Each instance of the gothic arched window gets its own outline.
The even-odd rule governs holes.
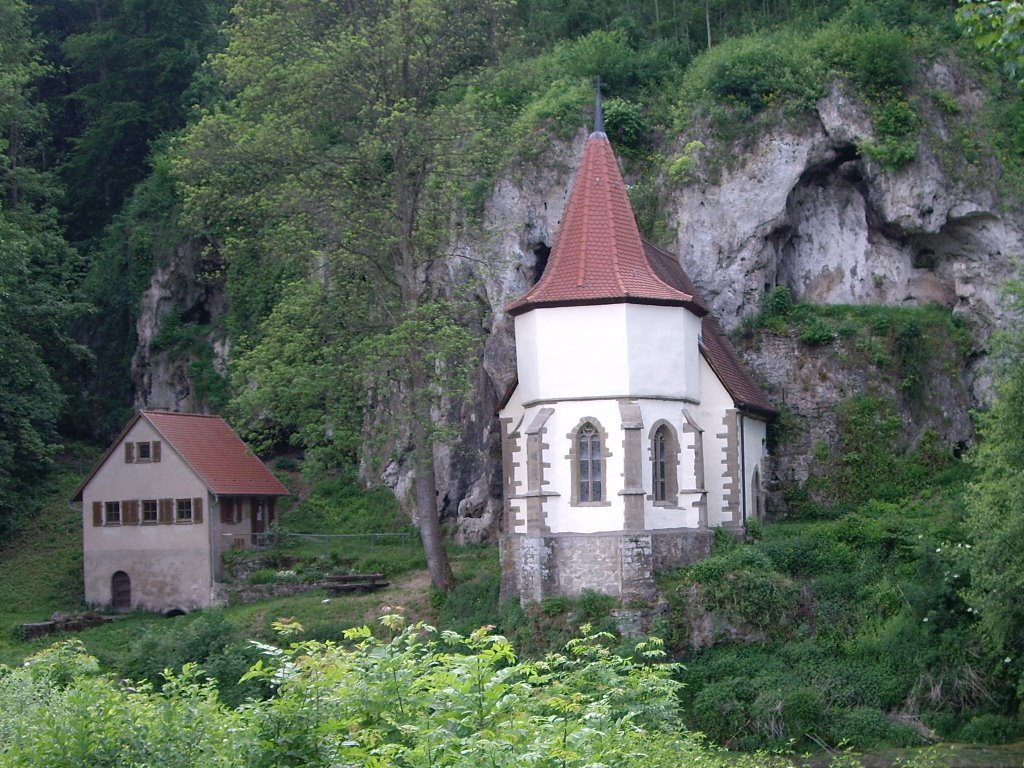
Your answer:
[[[655,425],[651,438],[652,490],[651,498],[656,504],[672,506],[678,503],[678,482],[679,444],[674,430],[666,421]]]
[[[603,460],[600,434],[593,424],[588,421],[581,426],[577,433],[578,489],[578,500],[583,503],[603,501],[603,485],[602,468]]]
[[[664,502],[667,498],[667,477],[668,429],[666,425],[662,425],[655,433],[653,444],[653,495],[656,502]]]

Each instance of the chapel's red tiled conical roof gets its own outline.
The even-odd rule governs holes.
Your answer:
[[[666,283],[653,269],[646,255],[613,150],[606,135],[596,130],[587,140],[579,168],[547,266],[540,280],[523,296],[505,307],[506,313],[517,315],[535,308],[623,302],[685,306],[700,317],[707,313],[706,307],[692,296]]]

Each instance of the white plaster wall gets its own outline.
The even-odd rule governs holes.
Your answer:
[[[684,308],[620,303],[616,304],[533,309],[515,318],[519,386],[523,403],[579,398],[664,396],[698,398],[699,392],[697,337],[700,331],[700,320]]]
[[[700,369],[701,403],[693,414],[699,425],[703,430],[705,469],[705,479],[707,494],[708,525],[712,528],[732,521],[731,513],[724,509],[725,504],[724,473],[726,469],[725,457],[726,439],[718,436],[726,434],[726,428],[723,420],[726,412],[734,406],[733,400],[706,360],[700,355]]]
[[[647,492],[644,499],[645,525],[646,530],[688,527],[698,527],[699,512],[692,505],[701,495],[679,493],[677,506],[655,505],[653,498],[653,468],[652,441],[654,425],[663,420],[669,423],[673,429],[680,448],[676,467],[677,487],[680,492],[696,489],[696,481],[693,465],[694,440],[692,435],[684,433],[684,409],[694,409],[694,404],[676,400],[639,400],[644,425],[641,443],[643,487]]]
[[[540,391],[540,373],[539,352],[537,341],[539,332],[538,317],[541,310],[533,310],[514,317],[514,333],[516,348],[516,361],[518,381],[514,398],[521,409],[522,403],[538,399]],[[515,407],[511,401],[506,408],[506,412],[512,412]]]
[[[545,467],[545,477],[549,482],[544,488],[558,493],[558,497],[548,497],[545,502],[546,522],[551,532],[577,532],[584,533],[622,530],[624,523],[624,500],[618,493],[623,487],[623,440],[622,423],[617,400],[563,401],[554,406],[554,413],[547,419],[544,440],[550,447],[544,451],[543,461],[551,466]],[[572,442],[570,436],[584,419],[592,419],[608,435],[605,447],[610,454],[605,460],[604,487],[605,506],[572,506],[572,474],[569,454]],[[527,409],[523,427],[531,423],[539,406]],[[521,469],[524,490],[526,477],[524,436],[524,460]]]
[[[627,365],[626,304],[610,304],[606,305],[543,308],[532,310],[516,318],[517,363],[523,402],[621,396],[628,394],[629,376]]]
[[[625,504],[619,492],[624,486],[624,434],[618,400],[612,397],[581,399],[589,388],[601,388],[606,395],[624,381],[616,375],[627,367],[612,360],[618,343],[626,343],[627,351],[651,362],[648,371],[641,370],[631,381],[645,381],[652,390],[660,387],[659,398],[632,397],[640,406],[643,422],[641,441],[645,528],[652,530],[699,526],[699,510],[692,505],[706,492],[709,527],[732,522],[732,513],[725,509],[726,437],[725,414],[735,406],[730,395],[695,345],[699,322],[690,312],[676,308],[634,305],[537,309],[517,317],[517,334],[525,328],[527,348],[543,352],[533,360],[553,358],[557,344],[566,348],[564,359],[571,363],[569,341],[580,310],[596,310],[588,327],[598,328],[620,310],[629,333],[618,336],[608,327],[610,340],[601,355],[592,355],[579,365],[590,370],[577,378],[569,375],[572,365],[556,366],[556,374],[539,376],[536,370],[526,374],[538,388],[530,394],[523,385],[523,355],[519,356],[520,386],[500,416],[513,419],[508,429],[520,428],[520,447],[514,472],[517,494],[528,491],[525,432],[542,406],[555,409],[545,424],[544,491],[558,493],[545,500],[546,523],[551,532],[590,533],[623,530]],[[571,434],[585,418],[595,419],[607,435],[604,484],[607,506],[572,506]],[[654,506],[651,452],[651,428],[661,419],[673,425],[680,447],[677,470],[679,497],[676,507]],[[764,453],[765,422],[744,416],[743,464],[747,515],[753,515],[755,497],[751,481]],[[703,430],[704,486],[699,489],[692,459],[697,435],[683,431],[686,409]],[[667,370],[683,380],[694,376],[697,386],[686,383],[676,390],[676,399],[665,393],[669,386],[655,369],[659,352]],[[512,498],[516,533],[526,533],[526,501]],[[544,313],[543,322],[518,323],[524,318]],[[663,334],[649,331],[664,324],[677,330]],[[667,354],[666,350],[685,349],[685,354]],[[659,310],[672,310],[676,316],[664,316]],[[610,368],[607,377],[601,374],[600,365]],[[562,327],[555,323],[560,319],[570,320]],[[523,402],[542,401],[524,408]]]
[[[745,512],[747,520],[756,517],[756,497],[757,491],[753,484],[754,473],[760,465],[767,452],[766,444],[767,430],[767,422],[744,415],[743,420],[744,450],[745,494],[746,505]],[[764,481],[763,469],[760,474],[762,485]]]
[[[209,539],[212,501],[205,486],[171,447],[145,419],[139,419],[98,470],[83,491],[83,532],[85,599],[88,604],[103,605],[111,603],[111,575],[118,570],[126,571],[131,580],[133,605],[160,611],[178,607],[189,609],[209,605],[212,598],[212,565]],[[108,526],[93,526],[93,502],[196,497],[204,498],[203,523],[186,523]],[[136,442],[161,440],[161,461],[153,463],[124,463],[124,440]]]
[[[699,399],[700,395],[698,338],[701,331],[701,321],[694,315],[683,307],[624,304],[627,333],[629,387],[628,394],[633,398],[666,397]]]

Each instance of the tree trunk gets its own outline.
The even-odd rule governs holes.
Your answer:
[[[453,578],[443,540],[438,509],[433,454],[433,444],[422,418],[430,418],[428,414],[414,413],[411,426],[411,438],[413,442],[414,492],[418,524],[432,584],[436,589],[447,592],[453,587]],[[413,376],[413,392],[421,391],[422,376],[416,371]]]
[[[707,37],[707,48],[710,49],[712,45],[711,23],[710,14],[710,0],[705,0],[705,13]]]

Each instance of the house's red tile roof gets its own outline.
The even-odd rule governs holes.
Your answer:
[[[701,350],[704,356],[733,399],[738,408],[762,415],[771,415],[777,412],[762,390],[753,380],[716,318],[710,313],[702,317]],[[678,289],[694,296],[694,300],[702,306],[706,306],[690,279],[674,256],[643,239],[644,250],[652,266],[661,278]]]
[[[166,441],[197,474],[215,495],[287,495],[288,491],[261,462],[227,423],[221,417],[210,415],[177,413],[161,411],[141,411],[140,416],[147,419]]]
[[[686,306],[700,316],[708,311],[702,304],[695,303],[692,295],[665,282],[652,267],[645,253],[614,153],[604,132],[595,132],[587,139],[580,165],[546,269],[538,283],[519,299],[506,306],[505,311],[512,315],[543,307],[626,302]]]
[[[162,437],[167,447],[175,451],[215,495],[246,495],[283,496],[289,493],[224,420],[218,416],[160,411],[140,411],[126,426],[78,489],[71,501],[82,501],[84,489],[139,419],[145,418]]]

